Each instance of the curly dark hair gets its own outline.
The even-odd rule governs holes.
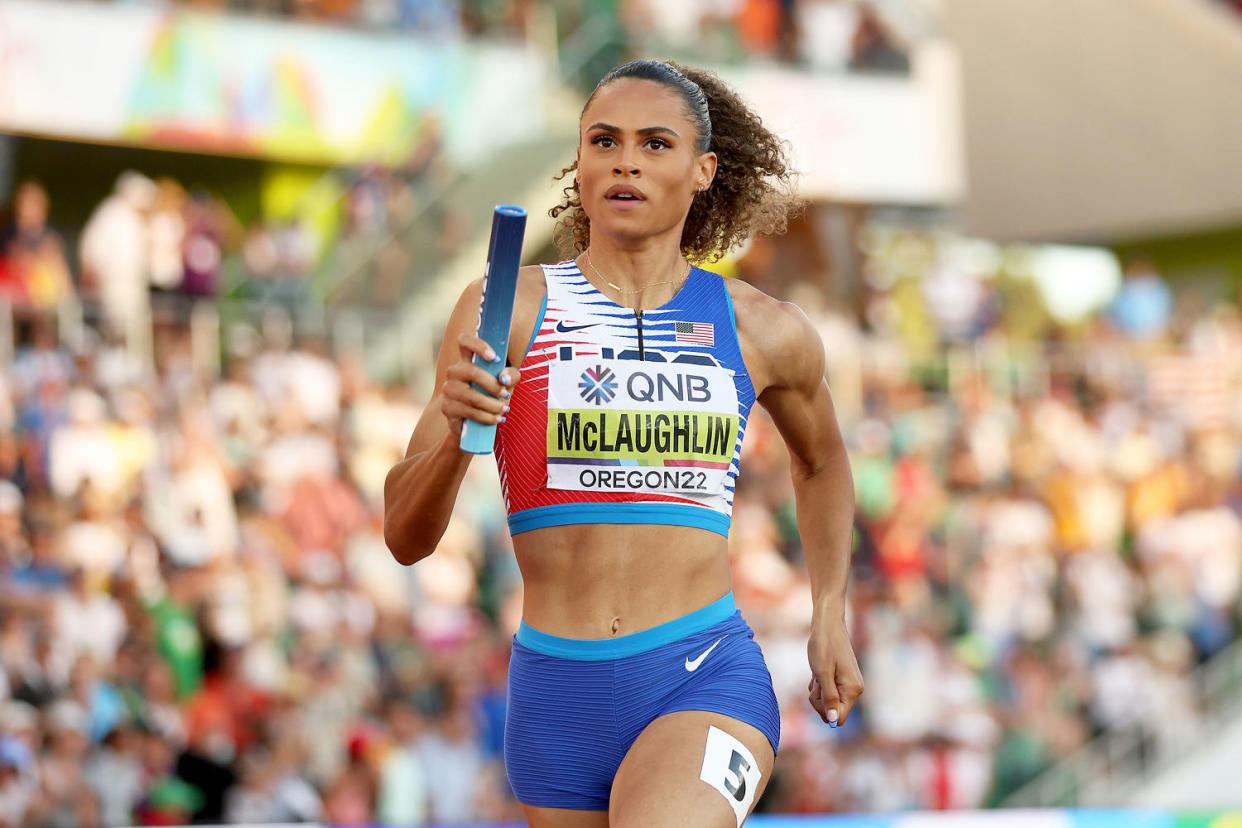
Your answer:
[[[583,112],[599,91],[610,83],[625,78],[649,80],[663,84],[679,93],[697,130],[696,150],[701,153],[710,150],[717,154],[717,170],[711,186],[694,197],[682,234],[680,249],[690,260],[714,261],[756,233],[769,234],[784,232],[789,217],[799,204],[794,194],[795,171],[790,167],[785,142],[772,133],[741,99],[712,72],[682,66],[671,61],[637,60],[614,68],[600,81],[584,106]],[[563,202],[549,210],[550,217],[558,218],[558,245],[563,254],[575,255],[585,250],[590,244],[590,220],[582,208],[576,175],[563,190]],[[558,179],[577,171],[576,161],[561,171]]]

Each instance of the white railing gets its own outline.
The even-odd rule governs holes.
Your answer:
[[[1184,759],[1227,720],[1242,711],[1242,638],[1232,643],[1194,671],[1191,677],[1199,717],[1196,728],[1172,736],[1146,731],[1105,732],[1007,798],[1004,807],[1113,807],[1125,805],[1155,774]]]

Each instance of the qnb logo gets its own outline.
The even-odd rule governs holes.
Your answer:
[[[598,405],[611,401],[615,396],[617,385],[614,372],[608,368],[598,365],[587,369],[581,375],[579,386],[581,395],[585,401]]]
[[[626,391],[632,399],[642,402],[663,402],[667,399],[674,399],[678,401],[707,402],[712,398],[708,379],[704,376],[678,373],[670,377],[664,373],[654,375],[635,370],[629,377],[626,384]]]

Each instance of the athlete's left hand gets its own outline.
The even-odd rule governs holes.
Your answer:
[[[827,620],[814,619],[808,647],[808,657],[812,675],[808,688],[810,702],[826,724],[836,727],[845,723],[857,699],[864,690],[863,680],[844,619],[844,612]]]

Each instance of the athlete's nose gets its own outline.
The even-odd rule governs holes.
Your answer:
[[[614,168],[614,175],[628,175],[639,176],[641,173],[639,166],[633,161],[630,155],[632,149],[627,148],[622,150],[622,154]]]

